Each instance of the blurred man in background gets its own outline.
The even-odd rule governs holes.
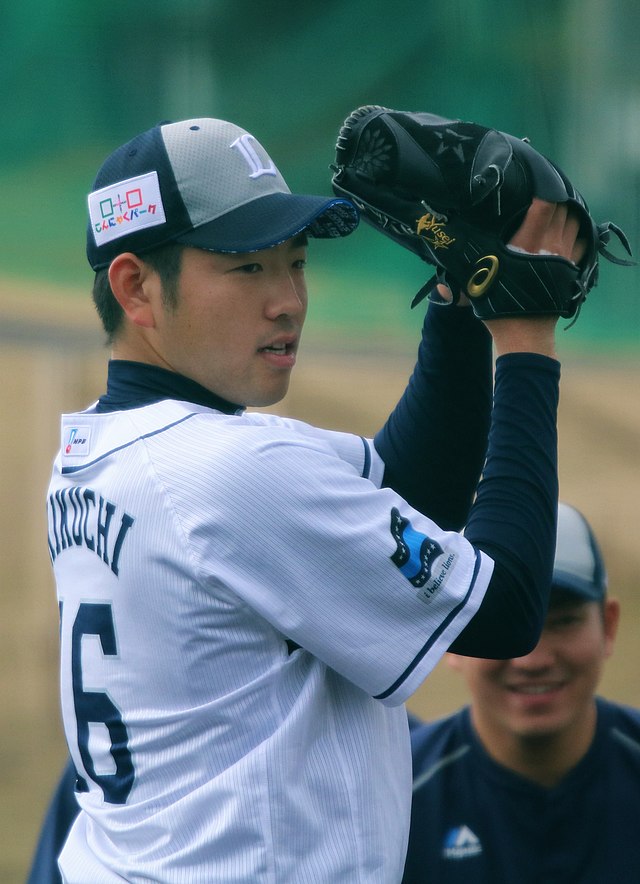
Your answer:
[[[469,706],[446,718],[430,724],[412,723],[414,771],[413,809],[404,884],[463,884],[551,884],[602,884],[607,881],[630,882],[640,881],[640,841],[637,830],[640,807],[640,712],[595,696],[605,661],[613,651],[619,617],[619,602],[607,596],[607,581],[602,553],[590,525],[578,510],[561,502],[550,607],[541,639],[531,654],[508,660],[489,660],[448,654],[448,663],[463,675],[472,698]]]

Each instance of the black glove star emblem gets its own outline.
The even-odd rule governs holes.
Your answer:
[[[433,133],[434,136],[440,143],[435,154],[439,156],[449,151],[453,152],[462,163],[465,160],[463,142],[475,140],[470,136],[465,136],[456,132],[450,128],[446,128],[442,131]]]

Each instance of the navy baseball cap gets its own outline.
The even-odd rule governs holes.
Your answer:
[[[112,153],[101,166],[88,199],[87,257],[93,270],[107,267],[118,254],[127,251],[143,253],[169,242],[175,242],[216,252],[250,252],[274,246],[304,231],[314,237],[337,237],[349,235],[358,225],[358,211],[349,200],[334,197],[292,194],[285,181],[266,151],[253,135],[229,122],[208,117],[177,122],[161,123],[136,137]]]
[[[605,597],[607,589],[607,576],[602,553],[591,527],[584,516],[575,508],[560,501],[558,509],[558,520],[556,548],[552,582],[552,591],[566,592],[588,601],[600,601]]]

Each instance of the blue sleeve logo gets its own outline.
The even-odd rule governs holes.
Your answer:
[[[397,549],[390,558],[410,583],[416,587],[423,587],[431,577],[433,563],[436,559],[444,554],[443,548],[436,542],[427,536],[415,530],[409,520],[401,516],[397,508],[392,508],[391,513],[391,522],[390,527],[391,533],[397,545]]]

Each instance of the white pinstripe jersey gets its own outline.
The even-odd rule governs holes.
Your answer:
[[[49,540],[61,610],[61,690],[65,732],[79,776],[81,810],[62,855],[61,867],[67,882],[297,882],[395,882],[401,877],[410,811],[411,761],[404,703],[479,607],[493,566],[458,534],[443,532],[389,489],[380,488],[384,468],[370,441],[263,414],[227,415],[203,406],[167,400],[148,406],[106,414],[90,411],[62,417],[62,449],[55,463],[48,498]]]

